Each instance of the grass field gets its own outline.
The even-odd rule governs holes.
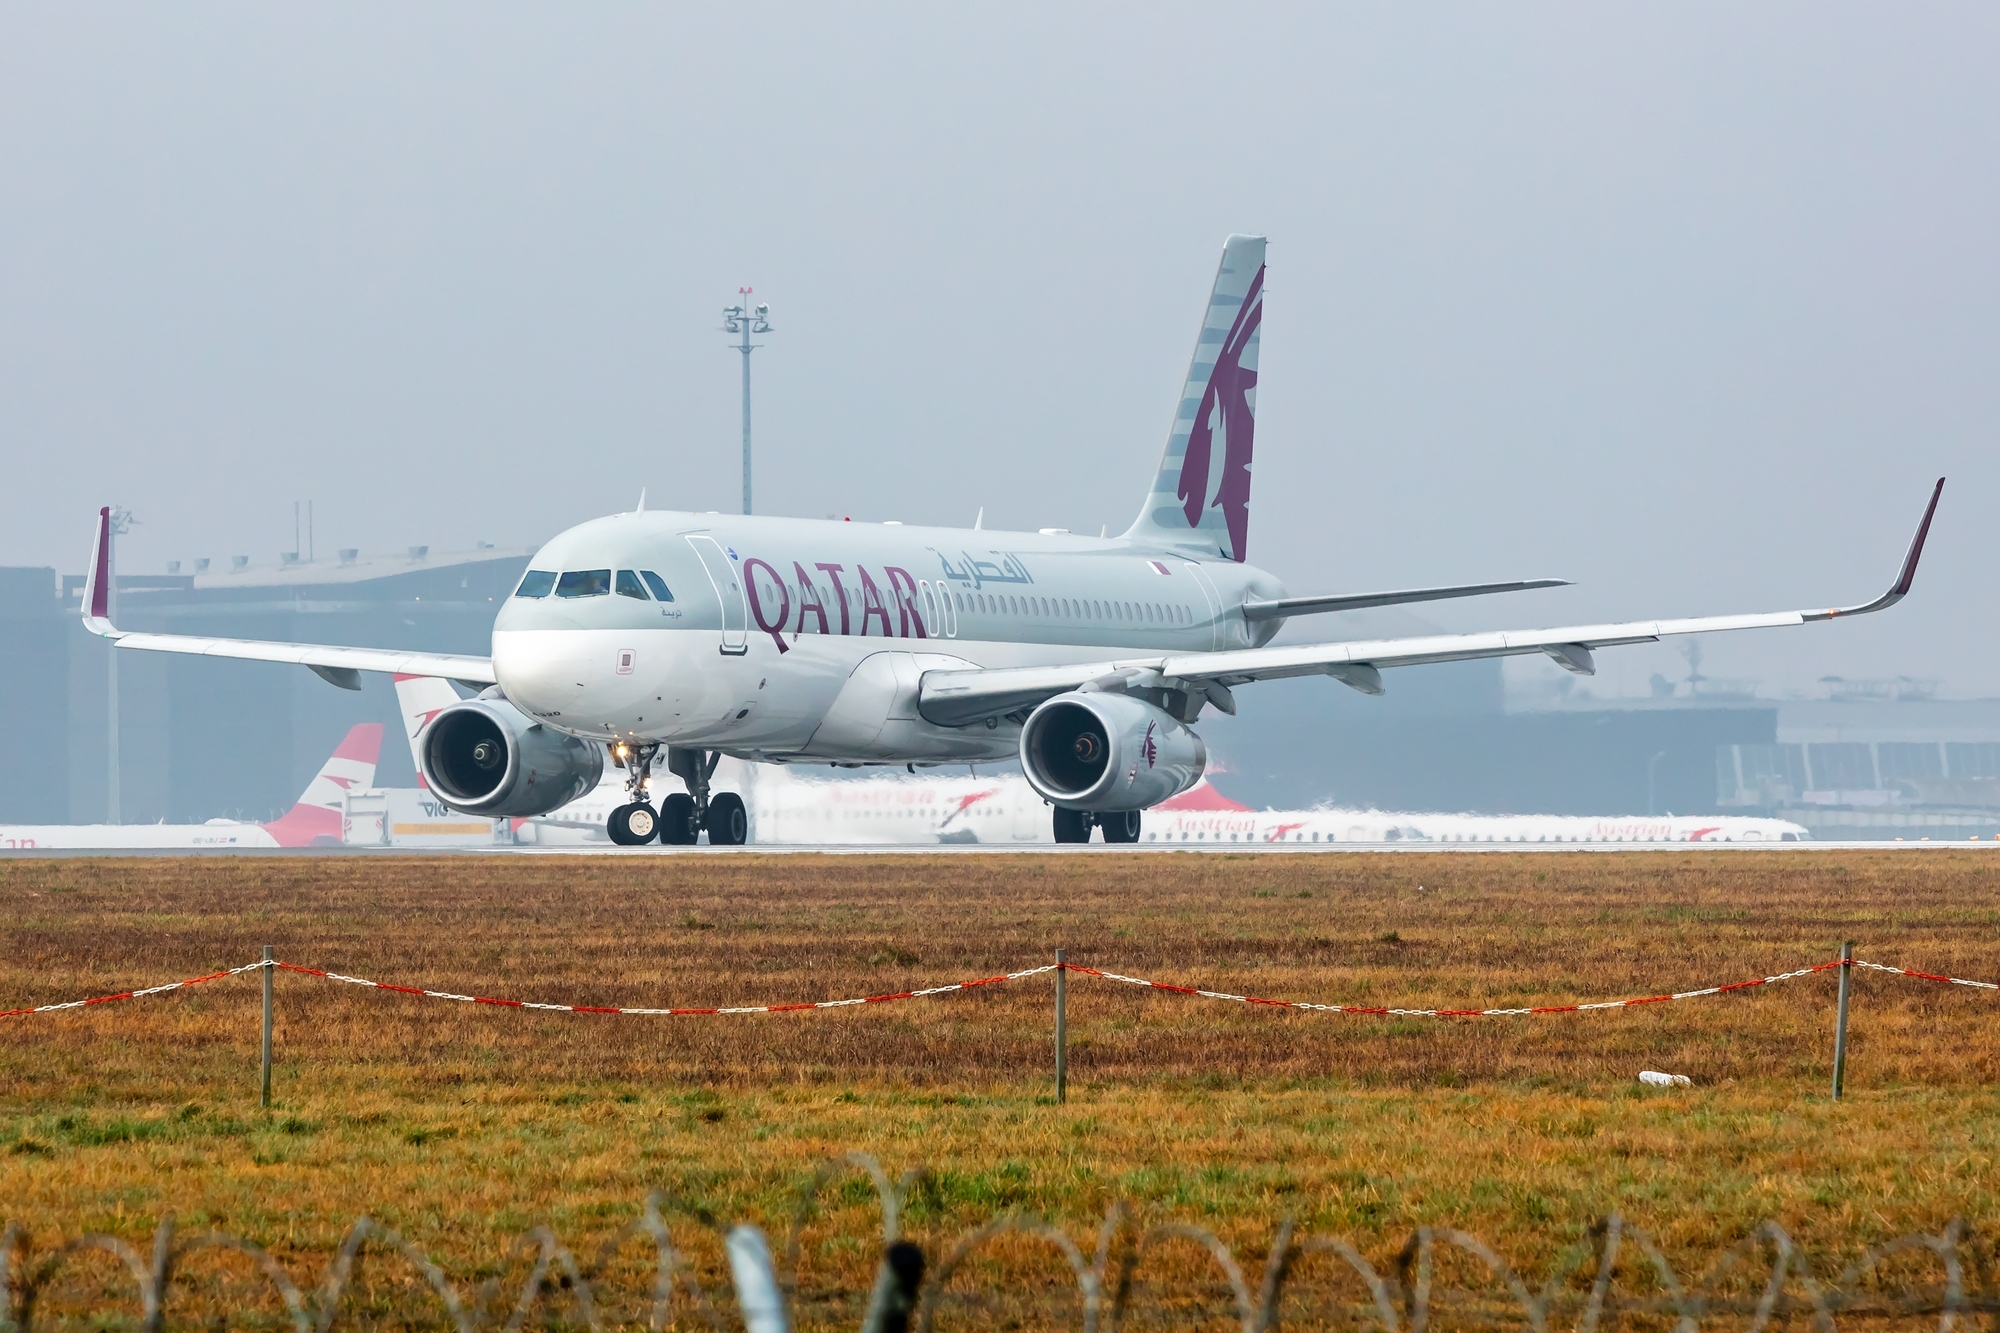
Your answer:
[[[750,1018],[644,1018],[546,1014],[417,999],[280,975],[276,1107],[256,1108],[257,981],[249,977],[155,999],[0,1022],[0,1210],[44,1245],[88,1229],[144,1240],[163,1211],[268,1243],[304,1280],[363,1211],[400,1229],[468,1283],[500,1272],[509,1238],[543,1220],[581,1253],[662,1189],[680,1212],[781,1225],[816,1161],[850,1148],[930,1171],[906,1224],[930,1249],[1009,1208],[1046,1214],[1084,1243],[1111,1201],[1212,1228],[1247,1260],[1264,1253],[1281,1215],[1381,1256],[1424,1222],[1474,1231],[1531,1274],[1618,1208],[1690,1269],[1768,1216],[1833,1263],[1880,1239],[1964,1217],[2000,1226],[2000,996],[1877,976],[1857,975],[1846,1101],[1829,1104],[1833,976],[1703,1000],[1591,1015],[1458,1021],[1310,1015],[1177,997],[1071,977],[1071,1101],[1052,1105],[1049,978],[934,1000]],[[2000,980],[2000,858],[1971,852],[1837,852],[1585,855],[558,858],[37,860],[0,863],[0,1009],[126,989],[252,961],[267,942],[286,960],[393,982],[516,998],[625,1006],[789,1002],[902,990],[1034,966],[1065,945],[1072,961],[1174,982],[1288,998],[1414,1007],[1551,1003],[1688,989],[1822,962],[1850,937],[1863,958]],[[808,1235],[806,1277],[833,1311],[861,1299],[872,1265],[870,1194],[857,1181],[834,1191]],[[1646,1091],[1634,1082],[1643,1067],[1691,1074],[1694,1090]],[[1037,1276],[1056,1271],[1024,1245],[1001,1253]],[[698,1239],[706,1271],[721,1272],[713,1239]]]

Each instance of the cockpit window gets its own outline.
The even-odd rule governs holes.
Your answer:
[[[556,583],[556,573],[530,569],[519,586],[515,595],[522,598],[543,598],[548,596]]]
[[[611,569],[599,570],[573,571],[562,572],[557,582],[556,596],[560,598],[576,598],[606,595],[611,591]]]
[[[658,574],[650,570],[640,571],[640,575],[657,600],[670,603],[675,600],[669,588]]]
[[[648,600],[647,594],[635,572],[630,570],[622,569],[616,571],[614,591],[619,595],[639,600]]]

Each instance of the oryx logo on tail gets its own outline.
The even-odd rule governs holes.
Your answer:
[[[1221,508],[1234,560],[1245,559],[1251,467],[1255,425],[1251,394],[1257,382],[1254,354],[1248,367],[1243,364],[1246,350],[1253,349],[1261,322],[1261,297],[1264,269],[1260,266],[1227,334],[1200,402],[1183,458],[1177,491],[1190,527],[1200,527],[1203,506]],[[1224,442],[1223,464],[1212,502],[1208,500],[1214,438],[1220,432]]]
[[[1246,560],[1266,245],[1263,237],[1232,236],[1225,246],[1160,469],[1140,517],[1124,536],[1133,540],[1169,547],[1196,557]]]

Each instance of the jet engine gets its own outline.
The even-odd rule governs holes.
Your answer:
[[[1063,808],[1097,811],[1127,811],[1147,808],[1190,788],[1200,779],[1206,765],[1206,748],[1199,736],[1170,714],[1140,699],[1115,693],[1078,691],[1059,695],[1044,702],[1029,716],[1020,736],[1020,756],[1027,781],[1041,795]]]
[[[551,729],[530,718],[505,699],[481,697],[440,710],[423,733],[419,748],[423,775],[431,790],[448,806],[465,813],[491,817],[530,817],[547,813],[594,790],[603,775],[603,756],[598,745]]]

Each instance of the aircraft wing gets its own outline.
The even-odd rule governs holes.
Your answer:
[[[374,671],[446,678],[479,685],[496,683],[490,658],[392,650],[121,631],[109,621],[109,507],[102,508],[84,595],[84,625],[90,632],[113,641],[116,647],[303,665],[338,687],[360,690],[359,671]]]
[[[1287,618],[1305,614],[1345,611],[1570,585],[1569,581],[1560,579],[1534,579],[1470,585],[1464,585],[1360,594],[1313,596],[1246,602],[1242,609],[1247,620]]]
[[[1594,649],[1655,641],[1671,636],[1796,625],[1885,610],[1909,592],[1944,482],[1938,481],[1893,586],[1873,601],[1847,607],[1380,640],[1131,657],[1074,666],[930,671],[920,679],[919,712],[935,725],[964,725],[1031,707],[1057,694],[1086,687],[1114,691],[1161,688],[1203,693],[1227,713],[1235,710],[1227,688],[1254,681],[1325,673],[1365,693],[1382,693],[1381,671],[1389,668],[1542,652],[1573,673],[1594,674]]]
[[[491,658],[336,646],[119,631],[113,628],[94,631],[114,641],[116,647],[303,665],[342,688],[361,689],[358,672],[365,671],[448,678],[477,685],[496,683]]]

